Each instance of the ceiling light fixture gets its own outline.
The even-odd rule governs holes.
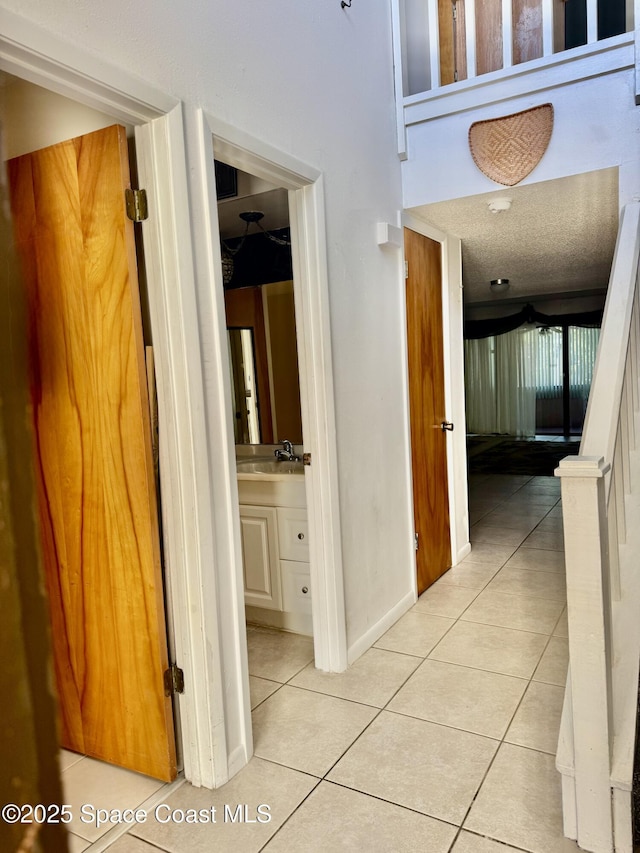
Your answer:
[[[503,278],[499,278],[494,280],[491,280],[490,285],[491,292],[495,294],[501,294],[505,292],[509,289],[510,285],[509,279]]]
[[[499,197],[489,200],[487,204],[489,211],[495,214],[508,211],[511,207],[512,203],[512,199],[509,197]]]
[[[255,224],[260,232],[271,241],[281,246],[291,246],[290,240],[278,237],[266,230],[261,222],[265,214],[261,211],[244,211],[239,214],[239,218],[245,222],[245,229],[240,241],[236,247],[232,248],[221,238],[221,247],[223,278],[223,283],[225,287],[230,283],[234,270],[234,258],[242,248],[248,235],[251,224]]]

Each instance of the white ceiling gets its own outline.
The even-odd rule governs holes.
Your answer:
[[[510,279],[510,289],[499,300],[575,293],[590,290],[604,290],[608,282],[618,225],[618,169],[612,168],[551,181],[526,185],[416,208],[411,212],[442,230],[462,238],[463,276],[466,303],[485,303],[496,299],[489,289],[489,281],[498,278]],[[511,210],[499,213],[491,213],[487,203],[494,198],[512,198]]]

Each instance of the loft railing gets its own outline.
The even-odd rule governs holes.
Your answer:
[[[397,87],[404,97],[422,93],[498,70],[505,70],[533,60],[552,56],[569,48],[588,45],[634,29],[634,0],[392,0],[395,35]]]
[[[593,853],[633,853],[631,798],[636,727],[640,641],[640,450],[637,444],[640,427],[640,311],[638,289],[640,246],[640,204],[632,203],[624,209],[618,237],[579,456],[563,459],[556,473],[561,479],[567,589],[570,663],[556,763],[562,778],[565,835],[577,840],[580,847]]]

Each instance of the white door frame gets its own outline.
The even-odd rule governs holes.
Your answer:
[[[185,777],[194,784],[212,788],[226,782],[229,772],[222,692],[223,676],[216,617],[217,597],[213,558],[213,518],[210,484],[202,472],[202,460],[207,458],[209,447],[204,411],[204,388],[198,330],[196,288],[192,258],[182,111],[180,101],[63,41],[29,21],[3,10],[3,24],[0,36],[0,69],[113,116],[121,122],[135,126],[139,177],[149,193],[151,218],[142,225],[157,379],[165,568],[168,590],[168,617],[174,626],[176,657],[185,674],[185,693],[177,697],[177,715]]]
[[[446,418],[454,424],[454,432],[448,433],[447,466],[452,564],[455,565],[470,553],[467,477],[465,397],[464,376],[462,263],[461,256],[461,240],[440,230],[406,211],[402,217],[402,225],[441,244],[442,248],[442,312],[445,400]],[[404,328],[406,353],[406,322]]]
[[[220,469],[211,476],[220,483],[220,494],[227,496],[229,559],[220,562],[219,583],[227,585],[237,604],[237,625],[244,631],[244,609],[242,597],[242,567],[230,384],[214,166],[214,156],[235,167],[289,190],[289,197],[302,421],[305,452],[311,454],[311,465],[304,468],[309,529],[315,667],[337,673],[347,667],[346,627],[339,510],[337,455],[329,313],[323,185],[322,173],[311,167],[201,110],[199,114],[199,170],[206,175],[207,188],[194,219],[201,224],[196,243],[206,248],[207,279],[213,283],[204,312],[213,319],[213,348],[217,363],[211,366],[209,389],[211,393],[212,420],[221,454],[215,459]],[[249,708],[248,689],[240,685],[245,692],[244,707]],[[244,642],[236,637],[236,643],[242,650]]]

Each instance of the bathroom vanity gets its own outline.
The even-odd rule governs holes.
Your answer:
[[[244,577],[244,589],[247,620],[312,636],[311,596],[307,516],[304,471],[301,462],[276,461],[272,458],[249,457],[238,459],[238,482]]]

